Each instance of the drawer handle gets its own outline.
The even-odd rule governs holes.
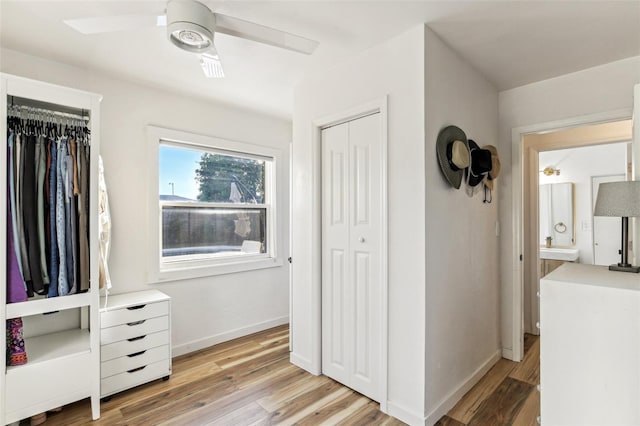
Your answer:
[[[126,308],[129,310],[136,310],[144,308],[146,305],[147,304],[143,304],[141,305],[134,306],[128,307]]]
[[[135,341],[144,339],[146,336],[147,335],[144,335],[140,336],[132,338],[126,339],[130,342],[134,342]]]
[[[140,320],[138,321],[127,323],[128,326],[134,326],[142,324],[147,320]]]
[[[145,350],[138,352],[127,355],[127,356],[131,358],[134,357],[139,356],[145,353],[147,351]]]
[[[144,369],[145,368],[147,367],[145,366],[140,366],[142,367],[135,368],[127,371],[127,373],[133,373]]]

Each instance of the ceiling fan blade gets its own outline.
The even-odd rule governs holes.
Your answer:
[[[84,18],[64,20],[63,22],[75,30],[83,34],[93,34],[132,30],[160,26],[166,26],[166,15],[121,15],[119,16],[113,16],[89,18]]]
[[[215,13],[216,19],[216,32],[239,37],[258,42],[282,48],[306,54],[312,54],[318,46],[318,42],[313,40],[251,22],[217,13]]]
[[[221,61],[219,56],[215,48],[211,48],[208,52],[200,55],[200,63],[202,67],[204,73],[206,77],[211,78],[222,78],[225,76]]]

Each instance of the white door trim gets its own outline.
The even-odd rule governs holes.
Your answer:
[[[380,256],[381,261],[379,267],[381,283],[381,301],[382,309],[381,316],[382,320],[380,366],[380,410],[387,413],[388,355],[388,220],[387,173],[388,117],[387,108],[388,100],[386,96],[367,103],[362,104],[341,112],[334,113],[314,120],[312,124],[312,150],[314,157],[313,190],[314,213],[312,234],[313,270],[318,271],[313,277],[312,289],[313,299],[312,307],[313,311],[313,352],[318,361],[316,365],[320,368],[322,355],[321,346],[322,342],[321,329],[321,250],[321,202],[322,180],[320,175],[321,167],[321,133],[322,129],[375,113],[380,113],[381,117],[380,194],[381,203]]]
[[[524,232],[523,213],[523,165],[524,153],[522,149],[522,138],[528,134],[561,130],[581,126],[630,119],[633,113],[633,109],[620,109],[618,110],[610,111],[549,122],[513,128],[512,133],[512,171],[511,175],[512,197],[512,228],[513,232],[512,249],[512,316],[511,321],[512,343],[511,351],[507,348],[503,348],[503,356],[514,361],[521,361],[524,353],[524,330],[523,326],[524,314],[523,306],[524,302],[524,272],[523,263],[525,259],[520,260],[520,255],[524,256],[523,236]],[[634,151],[640,152],[640,147],[634,147]],[[634,140],[634,145],[640,142]]]
[[[635,118],[633,121],[632,157],[632,180],[640,180],[640,84],[635,84],[633,92],[633,109],[631,113],[635,112]],[[633,218],[633,241],[640,242],[640,219],[636,218]],[[640,261],[640,250],[633,250],[633,263],[637,265]]]

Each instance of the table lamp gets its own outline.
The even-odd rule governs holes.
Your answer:
[[[622,218],[622,238],[621,261],[620,263],[609,266],[609,270],[636,273],[640,272],[640,266],[632,266],[628,261],[628,242],[629,238],[628,229],[628,217],[640,217],[640,181],[625,181],[623,182],[615,182],[603,183],[599,185],[596,204],[594,211],[594,216],[609,216]]]

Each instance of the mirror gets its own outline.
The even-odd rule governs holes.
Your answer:
[[[550,246],[555,247],[562,247],[573,246],[575,242],[574,227],[574,184],[570,182],[564,183],[542,184],[539,188],[539,230],[540,234],[539,239],[542,246],[547,245],[547,238],[551,236]]]

